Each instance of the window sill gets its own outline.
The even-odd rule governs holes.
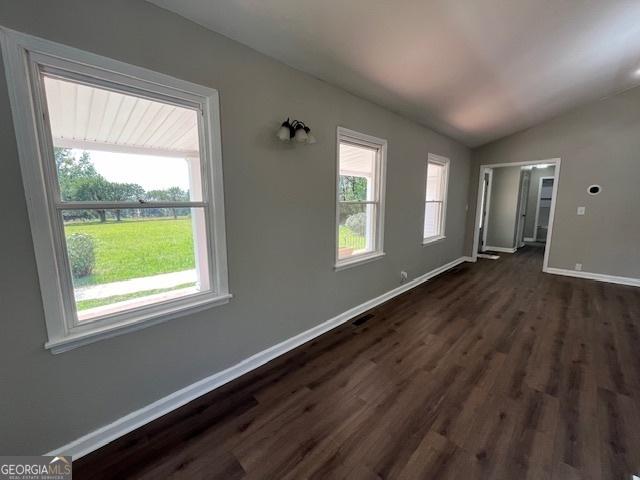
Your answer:
[[[423,239],[422,245],[424,246],[442,242],[446,239],[446,236],[442,235],[444,236],[437,236]]]
[[[152,326],[169,320],[198,312],[214,306],[228,303],[232,296],[230,293],[217,296],[198,299],[188,304],[179,305],[172,308],[168,308],[161,312],[149,313],[140,318],[124,321],[118,323],[99,327],[82,332],[72,333],[65,337],[48,341],[44,346],[47,349],[51,350],[52,355],[68,351],[95,342]]]
[[[335,271],[339,271],[343,270],[376,260],[385,256],[385,252],[375,252],[359,256],[349,259],[340,261],[335,264],[334,269]]]

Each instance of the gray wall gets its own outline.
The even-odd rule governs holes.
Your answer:
[[[513,248],[515,245],[515,237],[521,169],[520,167],[510,167],[504,168],[493,168],[493,173],[490,202],[488,219],[487,240],[486,247],[492,247]]]
[[[226,305],[54,356],[43,349],[46,333],[4,74],[0,74],[0,199],[5,206],[0,244],[0,303],[2,340],[0,378],[0,451],[4,454],[38,454],[60,446],[149,403],[235,363],[399,285],[399,270],[407,270],[411,279],[463,255],[470,155],[468,148],[397,115],[304,74],[141,0],[53,0],[0,0],[0,22],[5,26],[218,89],[221,101],[222,134],[230,287],[235,299]],[[341,272],[334,272],[335,135],[338,124],[389,140],[385,240],[385,258]],[[422,247],[425,163],[429,151],[451,158],[446,241]],[[274,139],[276,127],[288,115],[308,122],[319,142],[313,146],[287,146]]]
[[[533,238],[534,232],[538,195],[541,177],[554,177],[555,166],[545,168],[533,168],[531,172],[525,221],[524,236],[526,238]]]
[[[583,271],[635,278],[640,278],[640,217],[637,210],[640,203],[640,93],[639,87],[577,109],[537,126],[476,149],[473,153],[473,166],[469,198],[470,212],[475,212],[479,166],[485,164],[532,161],[561,157],[561,165],[552,242],[548,266],[573,270],[576,263],[583,263]],[[467,223],[466,252],[472,252],[474,215],[469,215]],[[587,194],[587,187],[595,182],[603,186],[600,195],[592,197]],[[576,216],[577,206],[586,206],[586,216]]]

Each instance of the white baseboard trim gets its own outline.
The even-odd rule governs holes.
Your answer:
[[[593,280],[610,283],[626,285],[640,287],[640,279],[636,278],[616,276],[580,271],[548,267],[545,271],[547,273],[553,274]]]
[[[536,240],[534,237],[524,237],[523,239],[524,241],[533,242]]]
[[[470,262],[474,263],[477,262],[477,259],[471,256],[463,256],[465,257],[461,257],[464,262]]]
[[[504,253],[514,253],[518,250],[515,248],[496,247],[492,246],[485,246],[483,251],[494,251]]]
[[[119,419],[46,454],[47,456],[70,455],[75,460],[140,427],[237,378],[255,369],[371,309],[466,261],[471,261],[469,257],[461,257],[416,278],[375,298],[350,309],[314,327],[253,355],[228,368],[183,388]]]

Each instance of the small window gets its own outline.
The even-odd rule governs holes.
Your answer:
[[[337,237],[336,268],[346,266],[377,258],[383,254],[384,181],[386,141],[339,127],[338,132],[337,224]]]
[[[423,243],[428,243],[445,238],[446,201],[447,195],[449,160],[445,157],[429,154],[427,165],[425,209],[423,239]]]
[[[100,337],[104,333],[116,331],[228,300],[222,200],[221,164],[219,156],[216,91],[70,49],[68,59],[59,54],[67,48],[55,45],[55,56],[42,52],[50,42],[38,43],[38,53],[26,47],[6,51],[28,60],[28,69],[11,71],[16,78],[32,84],[30,100],[26,90],[16,89],[21,105],[33,105],[32,121],[22,126],[16,121],[26,191],[34,193],[29,206],[49,338],[48,346],[58,352]],[[37,150],[30,151],[23,141],[32,138]],[[19,35],[18,40],[28,45],[31,37]]]

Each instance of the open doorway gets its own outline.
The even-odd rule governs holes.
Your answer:
[[[531,216],[529,212],[529,201],[531,175],[532,171],[527,167],[521,167],[521,175],[519,188],[518,211],[516,223],[517,224],[516,235],[516,248],[521,248],[525,246],[525,237],[526,219]]]
[[[533,236],[526,239],[532,242],[546,242],[551,207],[551,203],[553,199],[553,187],[556,179],[552,176],[541,176],[537,187],[536,196],[537,200],[535,214],[535,220],[533,228]]]
[[[552,235],[552,229],[560,166],[560,159],[552,159],[537,161],[501,164],[481,165],[480,170],[475,226],[474,230],[473,259],[482,258],[498,258],[502,254],[515,254],[520,249],[536,249],[543,259],[542,270],[546,270]]]

